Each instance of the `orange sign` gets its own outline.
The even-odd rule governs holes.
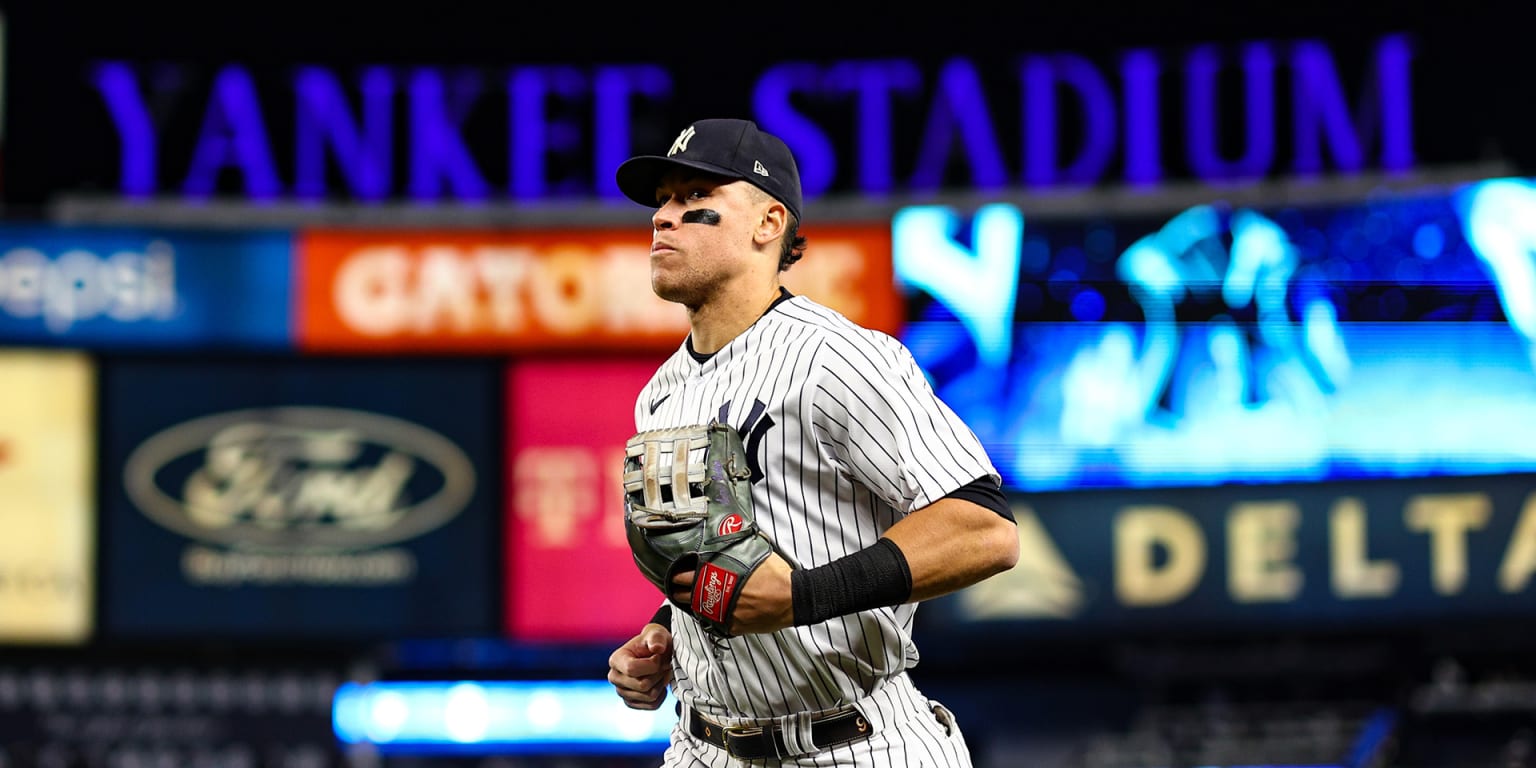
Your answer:
[[[670,351],[689,332],[684,309],[655,296],[649,285],[649,238],[643,229],[619,230],[439,231],[373,231],[321,230],[302,232],[298,242],[297,331],[300,348],[311,351],[510,351],[561,350]],[[882,224],[807,228],[809,247],[803,260],[783,275],[785,286],[842,312],[857,323],[895,334],[901,311],[891,269],[889,228]]]

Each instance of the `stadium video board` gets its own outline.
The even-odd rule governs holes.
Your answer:
[[[1348,205],[1241,207],[1214,201],[1166,217],[1032,220],[1013,204],[993,203],[968,211],[936,206],[903,207],[893,218],[893,262],[910,313],[902,334],[939,393],[979,434],[1011,490],[1024,492],[1187,487],[1491,474],[1536,471],[1536,291],[1536,185],[1521,179],[1494,179],[1455,187],[1381,196]]]

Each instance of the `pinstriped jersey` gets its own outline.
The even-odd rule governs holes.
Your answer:
[[[981,477],[999,478],[977,437],[935,394],[907,348],[889,335],[858,326],[835,311],[799,295],[781,302],[702,364],[682,345],[639,392],[635,409],[637,432],[720,421],[738,429],[747,452],[754,514],[760,528],[794,569],[819,566],[867,547],[904,516]],[[835,618],[820,624],[720,640],[709,637],[685,611],[673,611],[675,694],[708,716],[762,718],[835,708],[865,696],[882,680],[917,664],[918,652],[910,637],[916,605],[906,604]]]

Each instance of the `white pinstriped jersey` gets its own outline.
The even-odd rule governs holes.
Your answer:
[[[635,411],[637,432],[704,423],[716,418],[739,430],[753,471],[752,498],[757,524],[794,568],[815,567],[868,547],[902,517],[983,476],[999,477],[976,436],[934,393],[907,348],[889,335],[860,327],[842,315],[801,295],[781,302],[701,365],[683,345],[662,365],[638,395]],[[835,618],[820,624],[714,641],[683,611],[673,611],[675,694],[702,713],[720,718],[764,718],[831,709],[865,696],[881,681],[916,665],[919,655],[910,635],[916,606],[908,604]]]

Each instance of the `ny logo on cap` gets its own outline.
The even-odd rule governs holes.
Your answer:
[[[767,170],[760,161],[754,160],[753,172],[767,178],[769,174]]]
[[[680,133],[671,146],[666,156],[670,157],[680,152],[686,152],[689,141],[695,136],[695,128],[690,126]]]

